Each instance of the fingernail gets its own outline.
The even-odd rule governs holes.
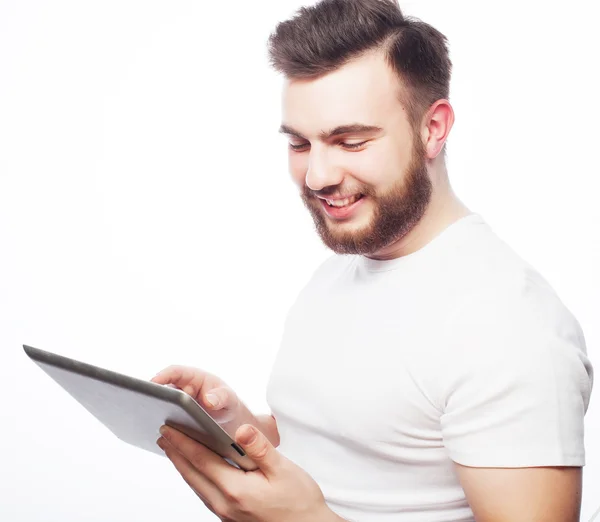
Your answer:
[[[207,394],[205,397],[206,401],[213,407],[217,407],[219,404],[219,397],[214,394]]]
[[[245,431],[242,435],[240,442],[247,445],[251,444],[255,441],[257,434],[257,433],[254,427],[250,426],[248,426]]]

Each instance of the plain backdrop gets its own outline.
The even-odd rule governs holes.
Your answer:
[[[173,362],[201,367],[222,376],[257,414],[269,412],[264,393],[288,308],[319,263],[331,254],[322,245],[287,173],[286,139],[279,135],[281,79],[267,65],[266,40],[276,24],[301,7],[299,0],[165,1],[0,0],[0,447],[0,521],[53,522],[215,520],[165,459],[121,442],[23,355],[24,343],[146,379]],[[598,75],[597,2],[449,2],[441,1],[402,1],[405,12],[434,25],[449,38],[454,69],[450,99],[457,117],[448,144],[448,167],[455,190],[471,209],[481,214],[502,238],[546,277],[582,324],[592,362],[600,366],[600,208],[598,204]],[[593,395],[586,419],[587,454],[582,519],[587,521],[600,504],[600,399]]]

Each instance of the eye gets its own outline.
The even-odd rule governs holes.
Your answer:
[[[294,151],[301,151],[304,149],[309,147],[310,145],[309,143],[297,144],[295,144],[289,143],[289,148]]]
[[[355,150],[360,148],[365,145],[367,141],[357,143],[339,142],[339,145],[348,150]],[[307,143],[297,144],[289,143],[289,148],[294,151],[299,152],[309,148],[311,143]]]
[[[354,143],[341,142],[340,145],[345,148],[350,150],[357,149],[361,147],[367,143],[367,141],[362,141],[364,142]]]

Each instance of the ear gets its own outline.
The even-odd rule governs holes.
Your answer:
[[[427,159],[434,159],[439,155],[446,141],[454,122],[454,111],[449,101],[445,99],[440,99],[432,105],[425,116],[422,128],[422,139],[426,153]]]

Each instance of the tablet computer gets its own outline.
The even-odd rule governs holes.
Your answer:
[[[247,471],[256,470],[257,466],[223,428],[189,395],[179,389],[128,376],[50,352],[23,345],[26,354],[44,371],[120,439],[130,444],[164,456],[164,452],[157,446],[156,441],[160,436],[159,429],[163,424],[171,426],[206,446],[224,458],[229,464]]]

